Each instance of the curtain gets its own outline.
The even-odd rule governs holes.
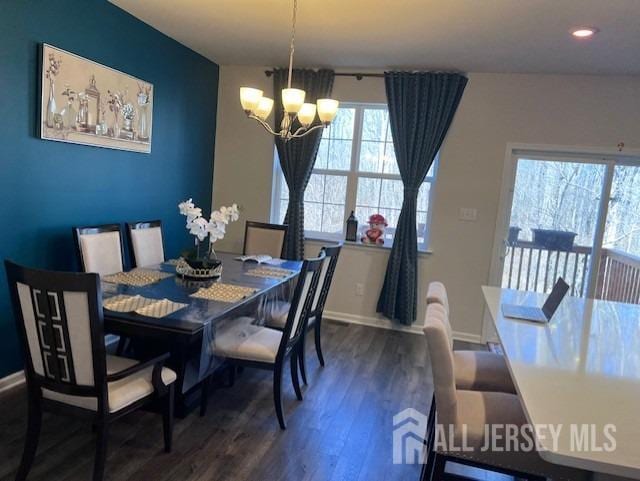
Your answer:
[[[416,319],[417,283],[417,248],[416,215],[418,191],[442,144],[458,106],[467,82],[466,77],[458,74],[418,72],[385,72],[385,83],[388,105],[390,126],[397,162],[404,188],[404,198],[387,267],[383,286],[378,301],[377,310],[390,319],[408,325]]]
[[[282,171],[289,190],[289,201],[285,221],[288,225],[284,250],[286,259],[301,260],[304,256],[304,193],[312,172],[321,139],[323,129],[319,129],[304,137],[286,142],[276,137],[276,146]],[[317,71],[309,69],[293,69],[292,88],[304,89],[306,93],[305,102],[314,103],[320,98],[330,97],[334,79],[334,71],[323,69]],[[288,69],[276,69],[274,73],[274,90],[276,97],[276,103],[281,102],[280,95],[281,90],[287,87]],[[284,114],[281,108],[277,108],[275,116],[275,126],[278,130]],[[301,125],[296,121],[291,129],[294,131]],[[317,118],[315,125],[319,122]]]

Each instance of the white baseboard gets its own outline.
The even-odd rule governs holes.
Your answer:
[[[25,381],[24,371],[19,371],[9,375],[3,378],[0,378],[0,393],[7,391],[24,383]]]
[[[324,311],[323,318],[349,323],[362,325],[379,328],[393,330],[415,334],[423,334],[422,326],[415,324],[408,326],[401,325],[390,321],[382,316],[377,317],[363,316],[332,311]],[[481,344],[482,342],[482,335],[454,331],[453,336],[455,340]]]

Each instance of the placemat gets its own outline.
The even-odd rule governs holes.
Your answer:
[[[158,318],[168,315],[187,306],[187,304],[174,302],[167,299],[152,299],[137,295],[133,296],[125,295],[119,295],[105,300],[103,305],[106,309],[117,312],[135,312],[141,315]]]
[[[223,302],[237,302],[255,293],[258,289],[236,285],[220,283],[216,283],[207,288],[202,288],[190,296],[192,297]]]
[[[162,299],[140,308],[136,309],[135,312],[141,315],[149,317],[160,318],[173,313],[187,306],[189,304],[174,302],[167,299]]]
[[[257,267],[246,272],[246,274],[257,277],[276,278],[280,278],[289,277],[297,272],[292,270],[274,267]]]
[[[132,269],[134,270],[109,275],[102,277],[102,281],[113,283],[140,287],[152,284],[173,275],[170,273],[146,269]]]
[[[103,305],[106,309],[116,312],[132,312],[144,307],[157,301],[157,299],[146,298],[139,295],[119,295],[104,300]]]

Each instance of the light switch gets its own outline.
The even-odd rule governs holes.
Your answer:
[[[459,209],[459,220],[463,221],[472,222],[478,221],[477,220],[477,209],[473,208],[463,208],[465,207]]]

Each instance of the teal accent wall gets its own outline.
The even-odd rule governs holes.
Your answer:
[[[0,5],[0,256],[28,266],[62,270],[77,270],[71,230],[72,226],[161,218],[164,224],[166,255],[173,256],[192,244],[177,211],[178,202],[189,196],[206,209],[211,199],[218,79],[218,66],[104,0],[1,0]],[[43,140],[39,139],[39,49],[42,42],[55,46],[148,81],[154,85],[153,138],[151,155]],[[0,275],[0,378],[22,368],[22,361],[8,294],[6,276],[3,271]]]

